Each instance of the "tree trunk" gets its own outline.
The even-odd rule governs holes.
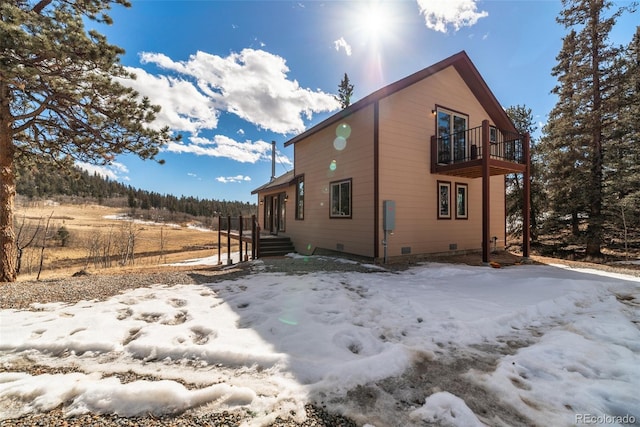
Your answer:
[[[14,168],[14,150],[11,129],[12,119],[9,106],[9,89],[6,83],[0,80],[0,282],[14,282],[17,277],[16,265],[17,261],[17,250],[15,233],[13,223],[14,208],[16,188]]]
[[[598,32],[598,24],[600,20],[599,8],[592,6],[590,25],[592,48],[591,57],[592,97],[592,118],[593,128],[591,138],[591,187],[589,191],[589,217],[588,222],[586,255],[592,257],[602,257],[601,251],[603,228],[602,208],[603,164],[602,129],[602,123],[604,115],[602,110],[601,81],[600,67],[602,62],[599,49],[601,36]]]

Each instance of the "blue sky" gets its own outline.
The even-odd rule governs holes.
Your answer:
[[[166,147],[160,156],[167,164],[141,161],[134,156],[120,156],[103,174],[137,188],[168,194],[256,202],[250,191],[268,181],[271,174],[271,140],[276,141],[278,150],[276,176],[293,167],[293,152],[284,142],[339,110],[334,97],[345,71],[354,85],[354,102],[374,91],[460,51],[465,50],[503,106],[527,105],[541,127],[556,100],[550,93],[555,83],[550,73],[567,30],[554,21],[561,8],[560,0],[488,0],[316,1],[234,1],[132,0],[132,8],[116,7],[110,12],[115,24],[98,28],[112,43],[127,50],[121,62],[139,76],[131,85],[163,108],[157,122],[183,135],[183,142]],[[611,38],[615,44],[628,44],[640,20],[640,12],[620,18]]]

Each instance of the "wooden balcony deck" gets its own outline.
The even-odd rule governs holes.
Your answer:
[[[482,163],[482,159],[476,159],[474,160],[462,161],[450,164],[436,164],[432,170],[432,173],[469,178],[480,178],[483,176]],[[522,164],[491,158],[489,161],[489,176],[500,175],[504,175],[512,173],[524,173],[526,166]]]
[[[487,160],[489,176],[502,175],[513,173],[524,173],[527,167],[526,161],[528,154],[528,139],[524,135],[493,128],[484,122],[483,126],[477,127],[453,134],[439,137],[433,136],[431,140],[431,173],[471,178],[479,178],[483,176],[484,161]],[[489,153],[488,157],[483,155]]]

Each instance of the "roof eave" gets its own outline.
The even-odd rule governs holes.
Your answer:
[[[369,105],[420,81],[450,66],[454,66],[458,72],[485,109],[495,124],[501,129],[516,132],[516,128],[474,65],[464,50],[441,61],[376,91],[326,119],[313,127],[285,142],[285,147],[296,143],[324,129],[361,109]]]
[[[268,190],[270,192],[274,191],[291,186],[295,182],[298,177],[293,174],[293,171],[290,171],[283,174],[271,181],[255,189],[251,193],[252,195],[260,192],[264,192]],[[288,174],[291,177],[287,177]]]

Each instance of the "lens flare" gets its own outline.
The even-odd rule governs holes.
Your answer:
[[[292,319],[288,319],[284,317],[282,317],[278,318],[279,321],[285,324],[293,326],[297,326],[298,324],[298,322],[296,320]]]
[[[341,151],[345,149],[347,144],[347,142],[346,138],[339,136],[334,140],[333,144],[334,148],[338,151]]]
[[[336,129],[336,136],[346,139],[350,137],[352,131],[350,125],[346,123],[341,123]]]
[[[332,160],[332,161],[329,167],[330,171],[334,172],[337,168],[337,164],[336,160]]]

